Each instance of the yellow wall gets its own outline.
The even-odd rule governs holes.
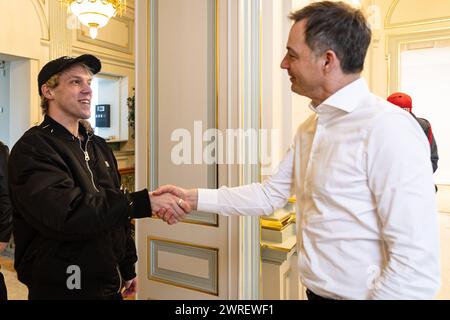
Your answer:
[[[18,75],[20,84],[12,83],[11,91],[20,92],[20,96],[27,97],[28,101],[11,102],[11,109],[13,114],[15,108],[27,108],[29,116],[23,124],[24,128],[34,125],[42,120],[37,89],[37,75],[41,67],[50,60],[63,55],[77,55],[88,53],[98,56],[102,62],[102,72],[119,76],[128,77],[130,95],[134,86],[134,0],[127,1],[128,9],[122,17],[113,18],[104,28],[100,29],[96,41],[89,38],[87,28],[81,28],[77,21],[58,0],[0,0],[0,9],[2,16],[0,23],[0,59],[14,61],[25,65],[21,67],[22,73]]]

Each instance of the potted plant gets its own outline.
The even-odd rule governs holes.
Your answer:
[[[128,114],[128,123],[131,130],[130,136],[134,139],[135,137],[135,88],[133,88],[133,95],[127,98]]]

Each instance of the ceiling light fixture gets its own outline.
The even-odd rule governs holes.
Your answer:
[[[89,28],[89,32],[92,39],[95,39],[98,33],[98,29],[104,27],[108,23],[109,19],[113,17],[117,14],[122,15],[126,10],[126,0],[59,0],[68,5],[72,13],[77,16],[80,22],[84,25]]]

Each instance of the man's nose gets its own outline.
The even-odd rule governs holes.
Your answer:
[[[92,94],[92,89],[90,84],[89,83],[85,83],[82,89],[82,91],[83,93]]]
[[[281,62],[280,66],[282,70],[283,69],[288,69],[289,67],[289,65],[287,61],[286,56],[285,56]]]

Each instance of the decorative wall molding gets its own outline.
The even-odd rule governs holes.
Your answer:
[[[392,3],[387,12],[384,25],[386,30],[387,29],[416,26],[421,25],[441,22],[450,21],[450,15],[445,15],[436,17],[432,17],[423,19],[419,19],[407,20],[400,22],[394,22],[393,17],[394,13],[398,11],[401,12],[409,12],[401,7],[404,5],[410,8],[412,0],[393,0]],[[427,0],[427,5],[432,6]],[[445,3],[445,1],[441,3]]]
[[[115,17],[110,20],[109,24],[114,21],[122,24],[123,28],[127,28],[127,39],[128,41],[124,44],[107,41],[101,39],[101,32],[96,39],[91,39],[89,35],[89,30],[84,26],[77,30],[77,36],[76,40],[80,42],[89,44],[112,50],[129,54],[133,54],[133,34],[134,22],[130,19],[126,17]]]
[[[219,215],[210,213],[204,212],[194,211],[186,217],[187,218],[181,221],[183,223],[199,224],[200,225],[217,227],[219,224],[218,220],[218,216]]]
[[[49,40],[49,25],[46,13],[45,12],[45,0],[33,0],[31,1],[35,9],[40,22],[41,32],[41,40]]]
[[[147,242],[148,268],[147,275],[149,280],[156,281],[217,296],[219,294],[218,281],[218,256],[219,250],[215,248],[200,246],[192,244],[172,241],[148,237]]]
[[[60,0],[50,0],[49,5],[49,33],[50,37],[49,56],[50,60],[63,56],[71,56],[72,48],[72,42],[71,31],[68,27],[68,19],[67,8],[61,4]]]
[[[261,126],[261,39],[261,2],[257,0],[238,0],[238,9],[239,72],[238,77],[240,85],[239,92],[240,99],[239,103],[240,127],[244,130],[259,130]],[[259,217],[239,217],[240,223],[239,237],[240,241],[239,265],[240,281],[240,299],[260,299],[260,271],[261,267],[260,252],[260,226]],[[261,181],[261,164],[243,164],[240,171],[239,183],[243,185]],[[241,154],[259,154],[259,144],[249,146],[248,150],[244,149],[247,144],[241,143]]]
[[[135,11],[135,1],[142,1],[140,0],[128,0],[127,2],[126,15],[134,17]]]
[[[386,38],[386,56],[388,60],[388,75],[387,86],[389,93],[397,91],[401,80],[399,76],[400,64],[400,55],[402,46],[412,44],[417,44],[423,42],[438,41],[450,39],[450,28],[441,28],[443,29],[426,30],[415,32],[388,35]]]
[[[86,50],[86,48],[77,46],[73,45],[75,46],[72,46],[72,54],[74,55],[78,55],[88,53],[93,54],[99,58],[102,62],[103,63],[107,63],[114,66],[122,67],[132,69],[134,69],[135,65],[134,64],[134,60],[130,59],[125,59],[115,55],[110,54],[100,50],[91,50],[93,49]]]
[[[295,250],[295,247],[293,250],[289,251],[276,250],[266,247],[263,246],[261,249],[261,256],[262,262],[273,263],[279,265],[280,265],[284,262],[292,255]]]

